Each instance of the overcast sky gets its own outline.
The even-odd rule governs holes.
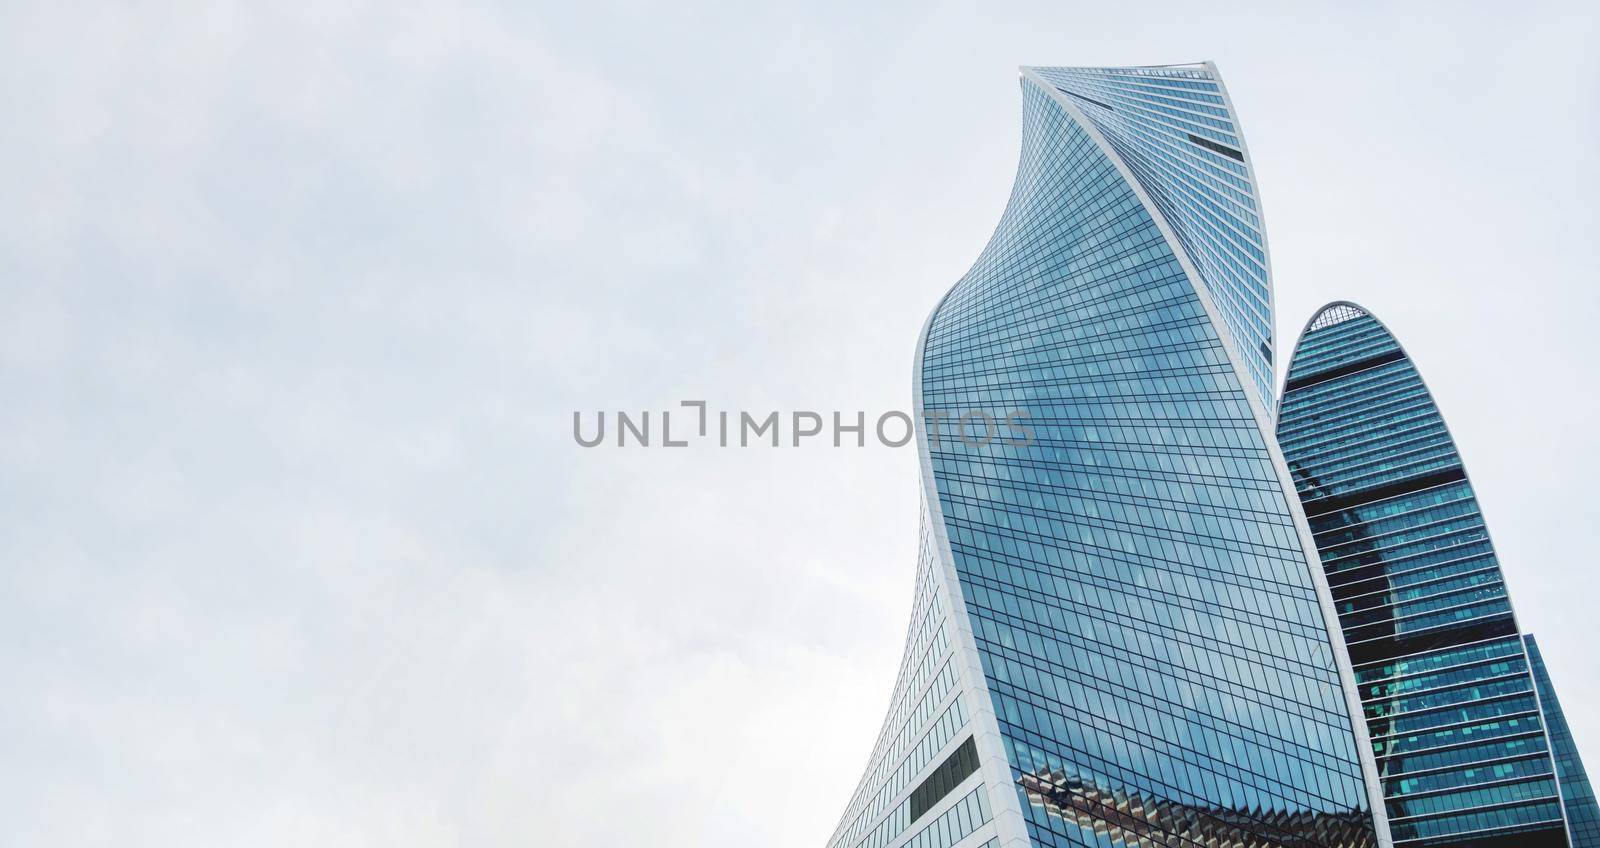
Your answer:
[[[1594,4],[865,4],[548,3],[447,7],[322,1],[161,9],[141,4],[6,3],[0,13],[0,177],[0,759],[0,845],[821,846],[863,769],[889,694],[911,601],[918,487],[914,449],[580,449],[571,438],[572,411],[662,409],[688,397],[726,409],[907,409],[915,335],[937,298],[975,259],[1003,208],[1017,159],[1020,64],[1219,63],[1255,159],[1274,265],[1281,351],[1322,302],[1356,299],[1399,334],[1436,394],[1477,484],[1524,627],[1538,634],[1579,743],[1600,770],[1600,623],[1594,543],[1600,305],[1596,210],[1600,93]]]

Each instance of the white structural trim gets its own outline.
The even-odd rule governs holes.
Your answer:
[[[999,840],[999,848],[1030,848],[1031,844],[996,717],[951,550],[931,460],[923,398],[923,366],[928,332],[945,302],[959,283],[959,279],[940,299],[926,319],[918,339],[913,363],[913,417],[921,475],[923,508],[934,540],[935,556],[934,578],[948,603],[952,660],[968,702],[969,720],[979,760],[979,772],[989,800],[995,835]]]

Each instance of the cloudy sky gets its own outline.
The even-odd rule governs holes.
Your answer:
[[[747,3],[390,4],[323,1],[179,6],[8,2],[0,12],[0,88],[8,119],[0,140],[0,536],[1,846],[818,846],[826,839],[864,764],[887,698],[909,610],[918,490],[912,449],[581,449],[571,439],[572,411],[661,409],[693,397],[726,409],[906,409],[914,340],[928,309],[975,257],[1002,209],[1017,156],[1018,65],[1217,61],[1241,115],[1265,197],[1283,348],[1318,304],[1340,297],[1365,303],[1401,335],[1436,393],[1477,482],[1524,625],[1539,635],[1580,744],[1600,768],[1599,681],[1593,435],[1600,420],[1596,138],[1600,136],[1599,18],[1592,4],[1418,4],[806,3],[763,11]]]

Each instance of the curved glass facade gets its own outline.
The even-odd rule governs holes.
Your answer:
[[[1369,846],[1387,831],[1371,808],[1347,670],[1341,675],[1332,617],[1283,466],[1275,458],[1257,373],[1271,345],[1240,346],[1217,280],[1208,280],[1188,245],[1212,225],[1173,221],[1190,213],[1182,202],[1164,207],[1117,144],[1068,89],[1084,73],[1126,78],[1171,123],[1227,130],[1226,151],[1188,140],[1198,155],[1233,162],[1241,147],[1228,109],[1209,65],[1135,69],[1024,69],[1022,155],[1010,202],[988,246],[931,315],[919,349],[917,383],[925,517],[915,619],[893,705],[868,770],[829,848],[956,844],[916,840],[972,797],[980,799],[947,835],[968,844],[1063,846]],[[1030,439],[996,439],[983,421],[1001,421],[1023,412]],[[938,689],[934,669],[952,668],[950,689]],[[942,724],[937,718],[959,703],[959,717]]]
[[[1409,357],[1383,325],[1359,306],[1338,302],[1322,309],[1308,325],[1291,358],[1277,425],[1278,438],[1317,542],[1354,670],[1396,846],[1558,846],[1567,844],[1556,777],[1528,659],[1479,505],[1446,425]]]

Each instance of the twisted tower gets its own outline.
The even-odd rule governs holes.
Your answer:
[[[1352,680],[1336,646],[1337,623],[1308,528],[1271,434],[1272,312],[1267,252],[1249,157],[1214,65],[1206,64],[1134,68],[1024,68],[1022,153],[1010,201],[988,246],[933,311],[918,343],[914,378],[923,487],[923,516],[913,618],[890,708],[868,767],[829,844],[831,848],[1083,846],[1367,846],[1389,842]],[[988,439],[982,416],[1000,422],[1016,411],[1027,416],[1031,440]]]

